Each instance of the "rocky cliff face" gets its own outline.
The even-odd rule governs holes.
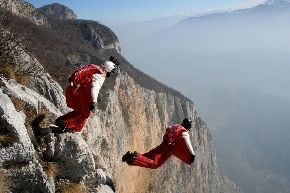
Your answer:
[[[7,130],[20,141],[8,147],[1,147],[1,161],[7,176],[17,180],[16,186],[12,187],[15,191],[30,183],[30,191],[45,190],[44,192],[54,192],[64,180],[70,182],[82,182],[87,190],[93,192],[105,187],[112,192],[112,186],[108,186],[106,178],[113,180],[117,192],[230,192],[241,192],[234,184],[219,172],[209,130],[197,115],[192,102],[181,96],[149,90],[136,83],[128,74],[120,72],[116,78],[114,87],[102,92],[102,99],[106,96],[107,100],[96,114],[92,116],[83,134],[66,134],[47,136],[49,143],[48,154],[60,168],[56,179],[45,173],[45,166],[41,165],[37,159],[38,151],[32,147],[34,137],[32,134],[28,135],[30,128],[26,125],[28,113],[38,112],[45,106],[47,114],[52,119],[61,113],[47,99],[33,91],[12,81],[2,79],[1,94],[1,117],[2,129]],[[127,150],[137,150],[141,152],[146,152],[161,142],[164,130],[169,124],[180,121],[184,116],[191,116],[195,123],[191,135],[194,148],[197,154],[197,158],[194,166],[185,165],[175,158],[170,158],[166,164],[157,170],[151,170],[135,167],[130,167],[121,162],[121,156]],[[16,109],[15,97],[31,107],[29,111],[21,109]],[[22,164],[17,167],[18,172],[28,177],[24,180],[20,177],[13,175],[17,164]],[[11,99],[14,99],[14,104]]]
[[[160,192],[203,193],[207,192],[224,193],[241,193],[240,189],[224,176],[219,171],[209,129],[202,121],[195,110],[193,102],[176,91],[165,86],[134,68],[115,50],[105,48],[101,50],[95,49],[106,53],[103,58],[110,54],[117,55],[122,65],[117,75],[107,79],[100,93],[98,110],[90,119],[83,133],[79,134],[71,133],[55,135],[50,133],[38,141],[30,125],[31,121],[39,114],[47,114],[42,127],[47,127],[59,115],[70,110],[65,105],[62,87],[46,71],[34,57],[24,52],[15,65],[24,70],[37,64],[36,72],[26,77],[25,82],[15,80],[5,74],[0,74],[0,158],[1,168],[0,173],[3,179],[2,190],[10,192],[61,192],[65,190],[72,192],[94,192],[105,193],[118,192],[122,193],[141,192]],[[131,167],[121,162],[122,155],[128,150],[136,150],[140,152],[146,152],[160,143],[166,127],[181,120],[186,116],[191,116],[194,122],[194,127],[190,133],[193,146],[197,154],[196,161],[193,166],[187,166],[172,156],[160,169],[152,170],[136,167]],[[69,54],[70,60],[79,63],[87,62],[92,56],[87,53]],[[101,34],[100,29],[94,28],[95,33]],[[100,41],[106,42],[106,38],[99,36]],[[89,40],[91,46],[96,42]],[[28,62],[36,60],[33,64]]]
[[[72,10],[65,6],[57,3],[52,4],[48,5],[47,5],[40,8],[37,10],[39,11],[43,14],[48,17],[54,17],[60,19],[77,19],[77,16]]]
[[[59,19],[76,19],[77,17],[75,13],[70,9],[65,6],[56,3],[49,5],[47,5],[38,9],[37,9],[32,5],[22,0],[0,0],[0,8],[1,8],[10,12],[11,12],[16,15],[30,19],[32,21],[38,25],[48,25],[48,18],[51,17]]]
[[[121,53],[121,47],[119,41],[115,41],[118,40],[118,39],[112,30],[108,28],[107,27],[97,23],[95,21],[91,21],[79,20],[77,24],[80,29],[81,29],[84,39],[88,41],[88,45],[89,44],[94,48],[98,50],[103,51],[108,49],[112,49],[117,50],[118,53]]]
[[[40,25],[47,25],[48,23],[47,18],[46,18],[34,8],[34,6],[22,0],[0,0],[0,8],[7,11],[11,12],[16,15],[27,18],[35,23],[35,24]]]
[[[120,73],[116,79],[116,82],[113,90],[109,90],[107,94],[108,102],[104,112],[100,112],[97,116],[99,121],[92,119],[92,122],[97,122],[101,123],[101,130],[100,134],[103,138],[94,143],[96,137],[89,133],[88,136],[92,136],[91,140],[87,140],[89,144],[98,144],[100,148],[99,154],[103,157],[105,163],[110,163],[109,171],[112,172],[117,187],[120,192],[226,192],[241,192],[238,188],[224,176],[219,173],[214,149],[212,145],[211,136],[208,129],[198,116],[191,101],[179,94],[173,94],[170,92],[157,92],[153,90],[146,89],[126,73]],[[120,162],[121,154],[128,150],[137,150],[140,152],[146,152],[161,143],[164,132],[164,128],[176,122],[180,122],[184,116],[189,116],[193,118],[195,124],[191,134],[193,146],[197,154],[197,159],[194,166],[189,166],[182,163],[174,157],[170,158],[160,169],[155,170],[151,170],[135,167],[130,167]],[[89,128],[86,132],[90,132]]]
[[[47,5],[37,9],[32,5],[22,0],[0,0],[0,13],[2,12],[1,9],[9,12],[14,14],[14,15],[29,19],[31,21],[37,25],[42,26],[45,28],[49,28],[54,27],[51,25],[62,25],[62,23],[59,23],[58,20],[76,20],[71,22],[71,24],[76,25],[81,31],[83,37],[87,44],[89,44],[95,49],[102,52],[106,50],[111,49],[117,50],[118,53],[121,53],[121,48],[119,40],[117,36],[107,27],[94,21],[77,20],[77,16],[72,10],[65,6],[57,3]],[[65,28],[66,26],[62,26]],[[43,30],[46,31],[46,29]]]

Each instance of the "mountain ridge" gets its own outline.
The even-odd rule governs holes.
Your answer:
[[[278,9],[277,11],[281,10],[282,9],[289,9],[290,7],[290,1],[288,0],[268,0],[268,1],[253,7],[226,11],[228,10],[222,11],[217,12],[219,13],[213,13],[205,14],[201,16],[196,16],[185,18],[185,19],[180,21],[180,23],[187,22],[191,21],[190,20],[207,18],[211,17],[212,18],[220,16],[228,15],[230,16],[238,14],[242,15],[243,14],[256,11],[256,10],[271,9]]]

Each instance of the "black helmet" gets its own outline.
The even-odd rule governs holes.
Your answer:
[[[184,118],[184,119],[181,125],[186,129],[189,130],[192,128],[192,122],[191,118]]]
[[[112,56],[110,56],[109,61],[105,61],[103,65],[105,68],[107,72],[107,73],[106,77],[110,77],[111,73],[114,73],[115,71],[118,67],[119,63],[118,59]]]
[[[112,56],[110,56],[109,61],[113,62],[117,67],[119,65],[119,61],[117,60],[118,59]]]

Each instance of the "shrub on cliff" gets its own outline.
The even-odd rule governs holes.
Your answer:
[[[31,57],[27,56],[31,54],[31,49],[27,48],[23,43],[23,37],[21,38],[16,35],[16,29],[6,26],[6,20],[7,14],[0,11],[0,74],[4,77],[17,80],[17,82],[23,83],[24,85],[29,84],[28,76],[34,75],[41,70],[39,65],[36,66],[37,60]],[[30,47],[34,47],[34,43],[31,43]]]

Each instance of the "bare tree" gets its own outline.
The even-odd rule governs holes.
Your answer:
[[[6,25],[5,26],[5,22],[6,14],[0,14],[0,67],[7,66],[11,66],[12,69],[13,67],[14,72],[17,76],[26,75],[32,76],[36,76],[43,73],[43,68],[39,63],[36,58],[34,58],[31,52],[31,49],[26,48],[23,43],[23,39],[17,37],[17,36],[13,29],[12,29]]]
[[[12,64],[14,61],[13,55],[12,54],[12,50],[17,46],[16,42],[14,45],[11,45],[11,42],[13,42],[14,38],[13,36],[6,28],[3,24],[3,20],[5,19],[5,15],[3,14],[1,15],[0,16],[0,65],[2,66],[5,64]]]

